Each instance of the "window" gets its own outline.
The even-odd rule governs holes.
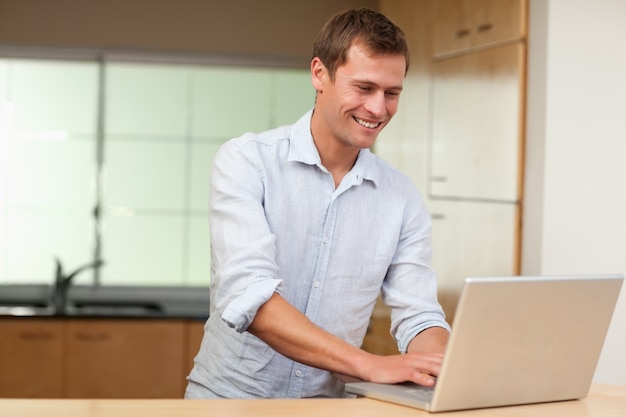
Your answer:
[[[100,270],[77,278],[77,283],[111,285],[205,286],[209,283],[210,261],[207,200],[209,171],[214,153],[224,141],[248,131],[260,131],[293,122],[314,105],[314,93],[307,70],[97,61],[0,59],[0,283],[49,283],[53,281],[55,257],[60,259],[68,271],[99,258],[106,262]]]

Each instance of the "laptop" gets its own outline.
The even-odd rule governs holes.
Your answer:
[[[396,384],[381,384],[365,382],[346,383],[346,392],[422,409],[433,412],[493,407],[579,399],[587,396],[624,277],[620,275],[586,275],[580,276],[466,278],[458,305],[441,371],[434,387],[429,388],[410,383]]]

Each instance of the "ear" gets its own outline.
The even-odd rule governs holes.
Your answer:
[[[311,71],[312,83],[314,87],[317,92],[322,92],[325,84],[328,80],[328,73],[326,68],[322,62],[318,57],[314,57],[311,62]]]

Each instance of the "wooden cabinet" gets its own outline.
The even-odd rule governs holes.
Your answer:
[[[0,397],[45,398],[54,398],[62,396],[63,350],[63,324],[59,322],[52,322],[48,320],[17,320],[0,320]]]
[[[430,195],[434,197],[451,197],[471,199],[512,201],[519,201],[520,189],[523,122],[523,111],[524,43],[516,43],[434,62],[432,102]]]
[[[449,324],[453,321],[457,303],[464,280],[467,276],[507,276],[514,275],[518,268],[518,241],[519,205],[509,203],[490,203],[475,201],[442,201],[430,200],[429,207],[433,223],[433,256],[432,263],[438,275],[440,301],[446,313]]]
[[[66,369],[65,380],[67,388],[66,396],[72,398],[153,398],[182,397],[184,390],[184,371],[183,367],[186,358],[184,348],[185,324],[181,321],[133,320],[114,321],[92,320],[77,320],[67,322],[66,341]]]
[[[182,398],[193,359],[198,350],[202,327],[202,321],[178,319],[62,319],[50,318],[40,319],[28,318],[0,318],[0,397],[33,398]]]
[[[433,220],[433,265],[438,272],[440,288],[439,299],[451,323],[453,319],[465,276],[511,276],[519,273],[520,211],[522,200],[522,178],[525,113],[526,0],[435,0],[430,3],[434,14],[433,37],[430,139],[429,206]]]
[[[520,40],[526,36],[526,0],[437,0],[432,2],[434,27],[433,36],[434,54],[439,55],[455,53],[475,48],[492,46],[504,42]]]
[[[525,117],[525,58],[527,18],[527,0],[380,0],[379,5],[381,10],[404,29],[408,40],[412,59],[392,133],[384,137],[385,145],[376,147],[376,152],[393,163],[415,181],[424,194],[433,219],[433,265],[438,274],[440,287],[439,298],[449,322],[453,321],[464,278],[469,275],[514,275],[519,273],[520,212],[522,205],[523,152]]]

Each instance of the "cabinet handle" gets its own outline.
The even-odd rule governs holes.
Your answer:
[[[105,340],[107,340],[111,337],[109,333],[96,333],[92,334],[88,333],[84,333],[80,332],[75,334],[75,339],[80,341],[93,342],[97,342]]]
[[[445,215],[440,213],[432,213],[431,215],[431,219],[434,220],[445,220]]]
[[[51,340],[55,338],[55,334],[51,332],[20,332],[19,336],[21,339],[28,340]]]
[[[489,31],[493,29],[493,24],[489,23],[485,23],[487,24],[482,24],[477,27],[477,30],[479,33]]]
[[[433,182],[445,182],[447,181],[447,177],[443,176],[431,176],[430,179]]]
[[[468,36],[470,34],[470,30],[468,29],[460,29],[455,32],[455,36],[456,38],[460,38]]]

